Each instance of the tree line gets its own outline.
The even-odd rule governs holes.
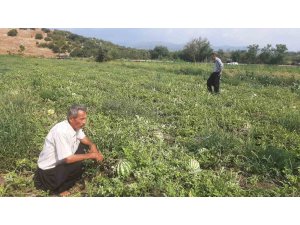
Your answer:
[[[213,49],[209,41],[205,38],[196,38],[186,43],[182,50],[176,51],[171,51],[165,46],[157,46],[150,50],[129,48],[113,44],[113,43],[99,39],[93,38],[89,38],[66,31],[58,30],[51,31],[47,28],[47,37],[43,40],[47,41],[38,45],[41,47],[51,48],[54,53],[66,53],[73,57],[79,57],[94,58],[96,61],[101,62],[118,59],[164,60],[180,60],[190,62],[208,62],[213,51]],[[274,46],[268,44],[262,48],[257,44],[248,45],[246,50],[225,51],[221,49],[216,51],[223,62],[234,62],[250,64],[300,64],[300,52],[289,52],[285,44],[277,44]]]
[[[248,46],[247,45],[247,50],[243,50],[225,51],[221,49],[216,51],[218,55],[223,61],[228,63],[233,62],[243,63],[248,64],[295,64],[300,65],[300,52],[289,52],[285,44],[276,44],[274,48],[270,43],[261,48],[258,44],[253,44]],[[190,62],[207,62],[210,58],[211,54],[213,50],[208,40],[200,37],[190,41],[184,46],[183,50],[175,52],[169,52],[167,47],[160,46],[156,46],[150,53],[152,59],[161,59],[165,58],[172,59],[179,59]]]

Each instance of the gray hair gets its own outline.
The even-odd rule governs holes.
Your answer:
[[[71,117],[75,117],[75,119],[78,115],[78,111],[82,111],[87,112],[87,110],[86,106],[77,104],[72,105],[69,109],[67,115],[67,117],[68,121]]]

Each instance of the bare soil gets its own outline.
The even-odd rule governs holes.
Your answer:
[[[48,58],[52,58],[56,57],[56,54],[51,51],[53,50],[46,48],[41,48],[37,46],[37,42],[42,43],[46,42],[44,39],[40,40],[34,38],[37,33],[41,33],[43,36],[43,38],[47,37],[47,33],[43,32],[41,29],[37,29],[33,30],[28,28],[27,30],[23,30],[21,29],[15,28],[18,31],[18,32],[17,36],[8,36],[7,34],[9,30],[14,29],[14,28],[4,28],[0,28],[0,54],[20,54],[26,56],[31,56]],[[22,52],[20,52],[20,45],[23,45],[26,49]]]

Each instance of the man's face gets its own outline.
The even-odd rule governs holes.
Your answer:
[[[71,117],[69,120],[70,124],[74,130],[78,130],[84,127],[86,123],[87,117],[87,113],[83,111],[79,110],[78,113],[77,117]]]
[[[211,55],[213,56],[211,57],[213,61],[217,58],[216,57],[215,55]]]

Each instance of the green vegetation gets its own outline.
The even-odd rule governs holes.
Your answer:
[[[46,28],[42,28],[41,30],[46,33],[50,33],[52,31],[50,29]]]
[[[181,54],[181,58],[186,61],[195,62],[202,62],[210,60],[211,56],[211,54],[213,51],[208,40],[207,39],[197,38],[199,39],[194,39],[188,43],[186,45]]]
[[[6,182],[0,185],[0,196],[49,196],[46,192],[35,190],[32,179],[38,156],[43,146],[44,139],[52,126],[66,117],[66,110],[72,103],[82,103],[88,106],[88,123],[84,131],[98,146],[105,156],[104,162],[100,165],[90,161],[86,161],[85,189],[73,193],[73,196],[300,196],[300,113],[300,67],[286,66],[246,65],[233,66],[226,65],[222,79],[220,95],[207,94],[206,82],[213,64],[177,63],[160,63],[113,61],[101,63],[85,60],[66,60],[25,58],[17,56],[0,56],[0,143],[0,175]],[[130,174],[126,176],[117,176],[116,167],[120,160],[126,160],[130,165]],[[191,162],[194,169],[198,161],[200,169],[191,170]]]
[[[19,48],[18,52],[22,54],[25,50],[25,46],[24,45],[20,45]]]
[[[96,60],[94,61],[98,62],[102,62],[107,61],[109,60],[108,51],[108,50],[101,47],[100,47],[96,56]]]
[[[12,29],[8,31],[7,35],[10,36],[17,36],[18,32],[16,29]]]
[[[110,42],[93,38],[88,38],[65,31],[59,30],[55,30],[47,33],[49,43],[41,43],[38,47],[44,47],[52,49],[54,53],[70,53],[70,57],[94,58],[99,60],[99,51],[106,51],[105,60],[103,61],[114,59],[120,59],[124,58],[131,59],[148,59],[150,55],[148,51],[144,50],[140,50],[132,48],[128,48],[116,45]]]
[[[260,50],[259,45],[255,44],[247,46],[248,50],[249,51],[239,51],[241,50],[231,52],[231,60],[237,62],[255,64],[255,63],[260,64],[282,64],[286,63],[285,59],[287,55],[288,54],[286,45],[282,44],[277,44],[275,49],[271,47],[273,46],[269,44],[261,49]]]
[[[52,30],[45,28],[41,30],[48,34],[44,39],[47,43],[36,43],[39,47],[51,49],[54,53],[67,53],[70,57],[85,58],[92,58],[97,62],[102,62],[119,59],[144,60],[166,60],[194,62],[206,62],[210,60],[213,49],[209,41],[205,38],[198,37],[191,40],[184,46],[182,50],[172,52],[166,46],[156,46],[151,50],[146,50],[123,47],[104,40],[93,38],[89,38],[61,30]],[[256,44],[252,44],[247,47],[247,50],[227,51],[220,49],[217,52],[223,62],[235,62],[251,64],[284,64],[299,65],[300,61],[300,55],[296,52],[289,52],[285,44],[276,44],[274,48],[270,43],[261,48]],[[15,29],[8,32],[13,36],[17,35],[17,30]],[[37,39],[43,39],[43,34],[37,33],[35,37]],[[19,28],[21,29],[26,30],[26,28]]]
[[[39,39],[39,40],[43,39],[43,35],[41,33],[37,33],[35,36],[35,39]]]
[[[168,48],[163,46],[157,46],[152,50],[150,50],[151,59],[159,59],[168,58],[170,54]]]
[[[52,39],[48,37],[45,37],[44,40],[47,41],[51,41]]]

